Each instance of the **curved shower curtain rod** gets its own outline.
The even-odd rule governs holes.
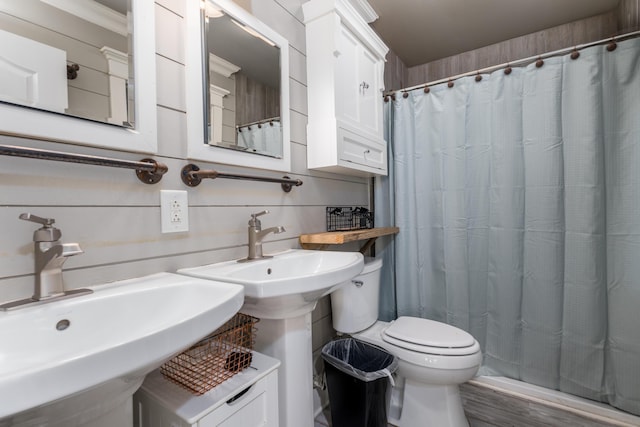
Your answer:
[[[422,84],[413,86],[406,88],[388,91],[383,94],[383,97],[401,92],[404,93],[433,86],[439,84],[449,82],[449,87],[453,86],[453,81],[464,77],[489,73],[500,69],[523,65],[542,60],[548,58],[565,54],[571,52],[575,52],[593,46],[613,43],[611,50],[615,50],[615,42],[635,37],[640,36],[640,31],[634,31],[628,33],[596,41],[570,47],[543,54],[532,56],[518,60],[500,64],[468,72]]]

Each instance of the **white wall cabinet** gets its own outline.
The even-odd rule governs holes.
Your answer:
[[[312,0],[303,5],[306,29],[308,102],[307,159],[309,169],[316,169],[339,173],[366,176],[387,174],[387,162],[386,143],[383,137],[382,91],[385,56],[389,50],[347,0]]]
[[[277,360],[253,351],[252,365],[199,397],[165,379],[158,370],[149,374],[141,387],[134,395],[134,427],[229,427],[233,426],[252,427],[278,427],[278,392],[277,369],[281,362]]]

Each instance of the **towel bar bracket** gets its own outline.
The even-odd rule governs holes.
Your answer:
[[[196,174],[192,172],[200,171],[199,167],[193,164],[188,164],[182,168],[181,173],[181,178],[184,184],[190,187],[195,187],[199,185],[202,181],[201,174]],[[211,178],[215,178],[215,176],[211,176]]]
[[[140,160],[140,162],[153,164],[156,168],[154,170],[150,170],[136,169],[135,172],[138,179],[142,182],[146,184],[156,184],[161,180],[163,176],[168,170],[167,166],[163,164],[159,163],[155,160],[150,158],[145,158]]]

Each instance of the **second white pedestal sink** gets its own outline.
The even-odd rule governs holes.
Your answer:
[[[95,426],[132,426],[131,396],[141,384],[144,377],[174,355],[215,330],[239,310],[243,302],[243,287],[236,285],[192,278],[170,273],[158,274],[94,287],[91,294],[0,312],[0,421],[0,425]]]
[[[360,273],[364,265],[363,256],[359,253],[350,252],[290,250],[274,255],[270,258],[241,263],[232,261],[179,270],[180,274],[243,285],[245,290],[245,303],[240,311],[260,318],[256,340],[256,350],[279,359],[281,363],[278,376],[279,386],[280,427],[313,427],[313,386],[311,328],[311,311],[315,308],[317,301]]]

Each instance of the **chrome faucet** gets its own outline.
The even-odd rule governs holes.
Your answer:
[[[22,213],[18,219],[34,222],[43,225],[33,233],[35,268],[35,284],[33,297],[0,305],[0,310],[5,310],[22,306],[40,303],[69,296],[91,293],[90,289],[80,289],[65,291],[62,273],[62,266],[68,257],[84,253],[77,243],[70,243],[64,244],[60,242],[62,231],[52,226],[56,221],[52,218],[43,218],[27,213]]]
[[[269,213],[268,209],[251,215],[251,218],[248,223],[248,255],[246,259],[239,260],[239,262],[245,262],[259,259],[272,258],[269,256],[263,256],[262,241],[265,236],[271,233],[278,234],[285,231],[284,227],[278,226],[268,228],[264,230],[261,229],[261,221],[256,217]]]

